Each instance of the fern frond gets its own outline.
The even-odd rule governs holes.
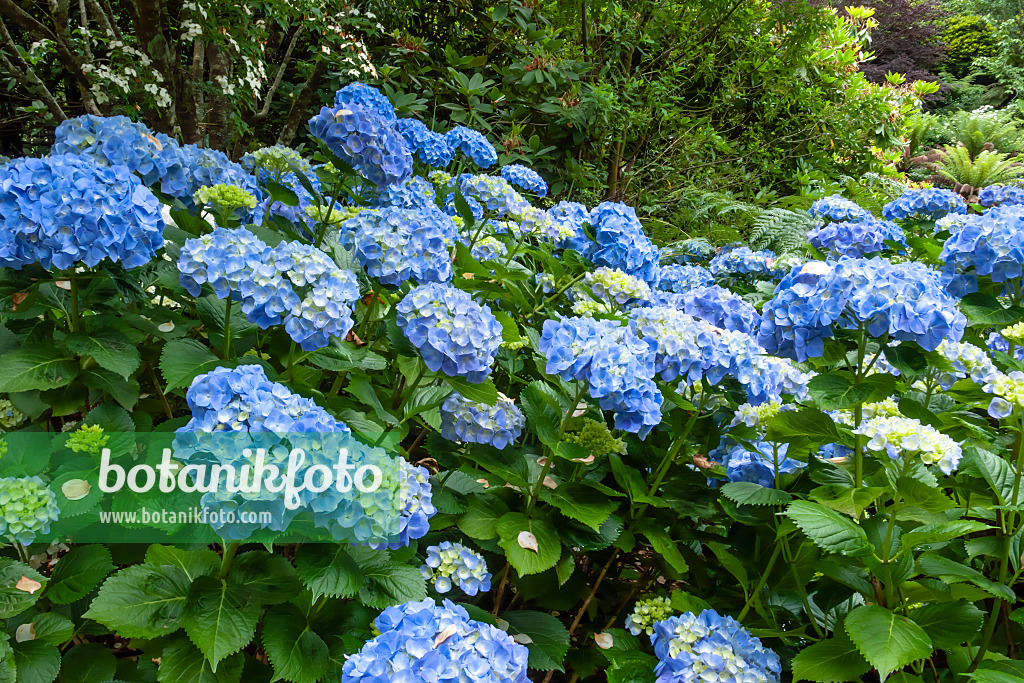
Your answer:
[[[779,208],[769,208],[761,211],[759,216],[755,219],[749,235],[750,246],[754,249],[770,249],[779,255],[801,250],[807,245],[807,232],[814,224],[814,220],[808,213]]]

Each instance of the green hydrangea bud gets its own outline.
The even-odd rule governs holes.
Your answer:
[[[305,208],[306,214],[316,221],[322,223],[326,222],[329,225],[339,225],[349,219],[357,215],[368,207],[343,206],[331,208],[326,206],[310,205]]]
[[[434,170],[429,173],[427,177],[432,183],[442,185],[448,185],[453,181],[453,176],[446,172],[439,170]]]
[[[0,440],[0,458],[8,452],[8,443],[4,440]]]
[[[241,187],[224,184],[200,187],[194,194],[193,198],[197,204],[207,205],[231,211],[241,208],[254,209],[258,203],[255,196]]]
[[[622,439],[615,437],[605,423],[590,419],[584,418],[582,427],[575,431],[568,433],[563,437],[565,441],[576,444],[586,449],[595,456],[600,456],[610,453],[617,453],[622,454],[626,453],[626,446]]]
[[[1015,324],[1000,331],[1001,336],[1009,342],[1019,345],[1024,345],[1024,322],[1020,322]]]
[[[5,537],[23,545],[30,545],[38,534],[49,534],[50,524],[58,519],[59,513],[55,495],[39,477],[29,477],[19,478],[0,478],[0,537]]]
[[[250,153],[241,162],[251,170],[262,169],[277,177],[292,171],[289,159],[304,175],[309,176],[312,172],[311,165],[296,150],[283,146],[278,145],[269,147],[263,147]]]
[[[626,628],[635,636],[643,632],[649,636],[653,634],[653,628],[654,624],[671,616],[673,612],[669,599],[664,597],[656,597],[636,602],[632,613],[626,617]]]
[[[109,439],[109,435],[105,434],[103,428],[98,425],[83,425],[69,436],[67,442],[67,446],[74,452],[83,452],[95,455],[99,454]]]
[[[5,430],[9,430],[15,427],[25,420],[26,416],[20,411],[7,399],[0,399],[0,426]]]

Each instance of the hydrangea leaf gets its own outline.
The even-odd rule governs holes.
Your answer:
[[[37,590],[33,594],[17,588],[17,584],[23,576],[46,585],[48,579],[32,568],[20,562],[7,558],[0,558],[0,619],[7,619],[17,615],[34,605],[43,593]]]
[[[195,339],[186,338],[173,340],[167,343],[161,354],[159,366],[167,385],[164,391],[169,392],[175,388],[188,386],[196,376],[213,370],[223,362],[207,347]]]
[[[481,541],[489,540],[496,537],[498,533],[497,529],[500,519],[510,511],[507,506],[498,496],[486,494],[473,494],[467,500],[466,512],[459,518],[457,525],[462,532],[471,538]]]
[[[65,341],[67,348],[79,355],[87,355],[92,357],[100,367],[115,373],[126,379],[137,369],[141,361],[141,357],[138,350],[124,334],[114,329],[100,329],[89,332],[76,332],[69,334]]]
[[[185,636],[174,640],[164,647],[157,673],[158,683],[240,683],[245,656],[240,652],[230,656],[220,662],[215,673],[202,653]]]
[[[861,555],[870,551],[870,546],[865,531],[850,519],[821,505],[805,501],[795,501],[787,508],[786,513],[807,536],[817,545],[824,550],[847,555]]]
[[[581,522],[597,531],[601,525],[618,507],[618,502],[585,484],[579,483],[562,484],[554,489],[545,489],[541,491],[540,499],[556,507],[565,516]]]
[[[542,572],[555,566],[562,552],[558,534],[554,527],[547,521],[539,518],[530,518],[521,513],[513,512],[505,515],[498,521],[497,528],[499,539],[498,544],[505,550],[509,563],[523,576]],[[520,547],[519,535],[525,531],[531,533],[537,538],[537,552]]]
[[[290,604],[285,604],[269,609],[264,622],[262,639],[264,648],[273,666],[276,679],[282,679],[299,683],[316,683],[322,679],[329,666],[329,650],[323,639],[311,629],[305,617],[298,608]]]
[[[211,576],[199,576],[192,582],[182,616],[181,623],[190,639],[203,652],[215,672],[220,661],[238,651],[252,640],[261,611],[254,592],[242,584],[231,583]]]
[[[184,572],[174,566],[162,566],[135,565],[122,570],[106,580],[84,616],[99,622],[128,638],[154,638],[172,633],[181,627],[181,617],[188,594],[188,579]]]
[[[385,552],[371,554],[364,558],[357,555],[356,560],[364,579],[363,587],[359,591],[359,599],[365,604],[376,609],[382,609],[389,606],[422,599],[426,597],[426,587],[418,568],[394,562]]]
[[[975,605],[962,599],[954,602],[927,604],[910,612],[908,616],[928,634],[936,648],[950,648],[959,646],[964,643],[971,643],[981,629],[985,614]]]
[[[36,345],[29,349],[22,348],[10,351],[0,356],[0,393],[11,393],[35,390],[47,390],[65,386],[72,382],[79,372],[78,363],[67,355],[64,351],[51,345]]]
[[[792,496],[783,490],[765,487],[753,482],[738,481],[724,484],[721,489],[722,494],[739,505],[753,505],[757,506],[776,505],[784,505],[792,500]]]
[[[508,622],[510,626],[508,630],[511,635],[522,634],[529,636],[532,642],[525,644],[529,651],[529,668],[544,671],[556,670],[564,672],[563,661],[569,647],[569,634],[564,625],[555,617],[545,613],[536,611],[515,611],[501,614],[501,618]]]
[[[61,663],[62,683],[93,683],[97,681],[108,681],[116,677],[117,661],[113,652],[102,643],[84,643],[73,647],[66,652]]]
[[[53,645],[41,640],[30,640],[22,642],[10,642],[13,653],[13,661],[19,683],[49,683],[55,680],[61,667],[61,658],[58,649]]]
[[[864,657],[878,672],[883,681],[893,672],[915,661],[929,657],[934,649],[931,640],[921,627],[906,617],[900,616],[883,607],[877,606],[861,606],[850,612],[845,621],[846,632]]]
[[[841,683],[858,678],[869,671],[870,666],[846,633],[839,631],[833,638],[815,643],[802,649],[792,661],[794,683],[804,680],[813,681],[819,683]]]
[[[105,546],[89,544],[76,546],[60,559],[55,566],[45,595],[54,604],[69,604],[87,596],[114,568],[110,552]]]
[[[316,599],[322,596],[346,598],[356,594],[363,585],[363,577],[357,564],[340,544],[327,546],[315,544],[307,544],[300,547],[294,560],[299,577]]]

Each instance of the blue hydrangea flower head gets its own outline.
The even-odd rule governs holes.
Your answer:
[[[826,222],[855,221],[871,215],[871,213],[854,202],[835,193],[834,195],[814,201],[807,212],[812,216]]]
[[[249,447],[251,454],[262,448],[266,464],[283,469],[287,466],[289,449],[281,440],[304,432],[316,435],[348,435],[348,427],[308,399],[292,393],[286,386],[269,381],[262,366],[252,364],[232,368],[219,368],[195,378],[185,395],[192,414],[190,421],[177,430],[175,454],[186,464],[230,464],[237,467],[249,463],[243,447]],[[218,490],[204,493],[201,502],[212,509],[230,510],[235,513],[233,523],[219,515],[213,521],[213,528],[225,538],[239,540],[246,538],[258,529],[284,530],[299,511],[317,495],[303,490],[297,509],[287,509],[283,494],[261,486],[252,492],[240,491],[232,492],[222,485]],[[270,520],[262,519],[260,512],[270,512]]]
[[[396,125],[397,119],[394,108],[389,99],[377,89],[359,82],[353,82],[337,91],[335,95],[335,106],[354,105],[368,109],[372,111],[389,126]]]
[[[689,315],[696,317],[722,329],[756,335],[760,320],[760,316],[755,307],[733,292],[717,285],[693,287],[679,294],[658,292],[651,295],[646,305],[673,307]],[[677,266],[677,268],[695,268],[692,266]]]
[[[49,533],[51,523],[58,520],[60,512],[55,495],[43,480],[37,476],[29,477],[12,477],[0,478],[0,538],[4,538],[25,546],[31,545],[38,535],[45,535]]]
[[[179,199],[192,211],[197,210],[193,195],[203,186],[227,185],[236,186],[256,197],[257,207],[244,213],[242,220],[247,223],[262,223],[265,204],[263,190],[259,187],[256,177],[239,164],[232,161],[222,152],[189,144],[175,150],[185,171],[185,184],[179,192],[168,194]]]
[[[503,178],[481,174],[477,175],[464,174],[460,179],[459,187],[464,199],[475,199],[484,210],[492,213],[494,217],[501,217],[510,214],[519,214],[528,204],[524,198]]]
[[[438,168],[446,167],[453,161],[454,153],[445,136],[432,131],[418,119],[406,118],[397,120],[396,127],[405,140],[410,151],[429,167]]]
[[[210,284],[219,298],[230,298],[241,302],[241,309],[248,320],[265,329],[273,325],[283,325],[290,337],[307,351],[327,346],[331,336],[345,337],[353,325],[351,305],[360,295],[357,277],[350,271],[339,268],[328,255],[314,247],[297,242],[283,242],[272,249],[244,228],[230,230],[218,228],[211,234],[187,240],[179,255],[180,284],[194,296],[198,296],[203,284]]]
[[[314,221],[312,208],[316,207],[315,198],[305,187],[294,173],[288,172],[278,177],[277,182],[293,191],[298,199],[298,205],[292,206],[272,199],[269,194],[264,202],[264,213],[266,217],[278,216],[297,226],[310,226]],[[306,176],[311,185],[317,192],[321,192],[321,184],[318,176],[314,173]]]
[[[763,646],[760,640],[752,635],[735,620],[709,609],[704,611],[698,616],[691,612],[669,618],[656,624],[651,639],[657,657],[659,661],[655,669],[657,683],[779,683],[781,674],[781,660],[775,652]]]
[[[88,155],[103,165],[113,166],[122,165],[137,173],[147,187],[152,187],[159,183],[161,191],[171,196],[182,196],[189,193],[188,173],[183,159],[179,153],[179,145],[177,141],[163,134],[155,134],[142,123],[133,122],[125,116],[104,117],[92,115],[85,115],[63,121],[55,130],[55,142],[51,149],[51,155],[74,154]]]
[[[546,373],[559,375],[566,381],[574,379],[588,382],[590,397],[598,399],[602,410],[614,410],[615,428],[636,433],[643,439],[662,419],[661,408],[664,398],[655,382],[657,341],[637,336],[633,329],[613,320],[596,320],[587,316],[545,321],[538,349],[547,358]]]
[[[477,241],[471,248],[471,255],[479,261],[496,260],[507,255],[508,251],[507,247],[505,243],[492,236],[485,236]]]
[[[646,235],[633,208],[618,202],[603,202],[592,210],[588,221],[595,231],[596,248],[585,256],[598,265],[618,269],[640,278],[649,283],[653,282],[657,276],[660,259],[660,251]]]
[[[769,352],[801,362],[824,354],[824,340],[832,336],[834,327],[852,329],[865,322],[868,334],[875,338],[885,335],[900,341],[914,341],[927,350],[934,350],[944,338],[957,341],[963,337],[966,320],[955,299],[945,291],[943,276],[920,262],[893,263],[877,257],[870,259],[853,259],[844,257],[835,262],[812,261],[795,268],[777,285],[774,298],[763,306],[758,341]]]
[[[998,205],[1024,205],[1024,188],[1017,186],[990,186],[980,190],[979,195],[979,204],[985,207],[992,207]]]
[[[658,289],[680,294],[696,288],[713,284],[714,276],[707,268],[699,265],[688,265],[671,264],[659,266]]]
[[[428,368],[432,371],[465,378],[472,383],[481,383],[489,376],[494,359],[502,340],[502,327],[488,307],[477,304],[467,292],[443,284],[431,283],[413,288],[397,305],[397,324],[409,340],[420,352]]]
[[[404,139],[390,122],[380,116],[376,110],[350,102],[331,107],[323,107],[320,112],[309,120],[309,128],[312,135],[325,143],[333,153],[379,187],[402,182],[412,175],[412,157]]]
[[[717,384],[726,376],[738,377],[761,351],[749,334],[721,329],[672,307],[657,306],[634,309],[630,315],[630,327],[635,335],[651,344],[655,351],[654,368],[664,381],[680,380],[681,385],[688,386],[706,379],[711,384]]]
[[[385,609],[374,623],[380,635],[365,644],[359,652],[348,657],[342,669],[342,683],[417,683],[421,681],[483,683],[529,683],[527,676],[529,652],[526,647],[518,644],[506,633],[491,625],[472,620],[464,608],[446,599],[440,606],[430,599],[418,602],[411,602]]]
[[[807,235],[811,245],[820,251],[833,256],[845,256],[859,257],[871,253],[883,251],[889,248],[884,242],[888,240],[906,246],[903,229],[891,221],[881,221],[868,214],[853,220],[827,223],[810,230]]]
[[[1020,278],[1024,269],[1024,205],[1006,205],[993,208],[981,215],[971,215],[960,226],[954,226],[950,237],[944,245],[940,258],[946,262],[944,272],[950,276],[949,291],[956,296],[962,296],[977,291],[977,276],[989,276],[993,282],[1000,283]]]
[[[895,200],[883,206],[883,215],[886,220],[896,221],[901,220],[935,220],[952,213],[967,213],[967,204],[960,195],[950,190],[937,188],[909,189]]]
[[[349,248],[354,248],[356,257],[371,277],[378,279],[383,284],[397,286],[412,278],[418,283],[449,282],[452,277],[450,250],[458,240],[458,232],[453,219],[432,205],[425,205],[419,208],[401,208],[394,206],[361,211],[343,223],[341,230],[341,244]]]
[[[452,150],[461,152],[479,167],[485,169],[494,165],[498,160],[497,152],[493,146],[482,133],[463,126],[457,126],[444,134],[444,139]]]
[[[709,269],[713,275],[720,277],[727,277],[739,275],[744,276],[748,275],[757,278],[773,278],[777,275],[776,256],[771,250],[754,251],[744,245],[733,249],[723,250],[710,261]]]
[[[159,199],[125,166],[104,166],[88,155],[60,154],[40,159],[23,157],[12,161],[0,168],[0,266],[17,269],[38,262],[46,269],[65,269],[79,263],[92,267],[105,260],[122,263],[126,268],[135,268],[152,260],[164,243],[162,235],[164,226]]]
[[[500,393],[497,401],[493,406],[469,401],[456,392],[450,395],[441,406],[441,435],[450,441],[493,445],[496,449],[503,449],[521,436],[526,421],[523,413],[510,399]]]
[[[547,184],[544,180],[538,173],[527,167],[520,164],[513,164],[502,167],[500,176],[513,185],[526,190],[542,198],[547,195],[548,188]]]
[[[752,451],[727,435],[722,437],[719,446],[708,454],[709,459],[721,463],[726,470],[728,482],[752,482],[766,488],[774,487],[776,474],[789,474],[806,467],[806,463],[786,457],[789,443],[776,443],[764,441],[758,441],[751,444],[756,450]]]
[[[433,581],[435,589],[438,593],[448,593],[455,584],[470,597],[490,590],[492,577],[482,556],[461,544],[446,541],[434,546],[428,547],[425,563],[420,568],[422,576],[428,581]]]
[[[572,236],[564,241],[561,247],[572,249],[584,255],[591,253],[595,250],[596,245],[591,239],[587,237],[583,229],[584,223],[589,224],[590,210],[582,204],[563,200],[548,210],[547,214],[551,221]]]
[[[808,395],[808,382],[815,376],[814,372],[804,372],[795,367],[789,359],[763,354],[754,356],[751,362],[741,365],[736,377],[739,382],[746,387],[749,402],[756,405],[771,401],[779,401],[784,394],[792,395],[799,400],[805,400]]]

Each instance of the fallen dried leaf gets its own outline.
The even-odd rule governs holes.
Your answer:
[[[165,333],[171,333],[175,328],[175,324],[172,322],[168,322],[158,325],[158,330]]]
[[[595,457],[592,453],[586,457],[582,458],[575,458],[571,461],[587,464],[594,462]]]
[[[610,649],[614,644],[614,639],[612,635],[608,633],[600,633],[594,635],[595,643],[602,649]]]
[[[546,476],[543,482],[544,486],[551,489],[555,489],[558,486],[554,479],[550,476]]]
[[[714,463],[708,459],[706,455],[700,454],[695,454],[693,457],[693,461],[694,465],[700,469],[711,469],[714,465]]]
[[[36,636],[33,623],[26,623],[21,625],[16,629],[15,640],[19,643],[34,640]]]
[[[33,594],[43,587],[41,583],[28,577],[23,575],[20,580],[16,583],[15,588],[21,591]]]
[[[27,292],[16,292],[11,295],[12,305],[12,310],[17,310],[17,307],[27,299],[29,295]]]
[[[513,640],[517,643],[524,645],[533,644],[533,639],[529,635],[520,633],[513,636]]]
[[[57,287],[66,291],[71,291],[71,285],[70,281],[64,280],[59,280],[54,283]]]

